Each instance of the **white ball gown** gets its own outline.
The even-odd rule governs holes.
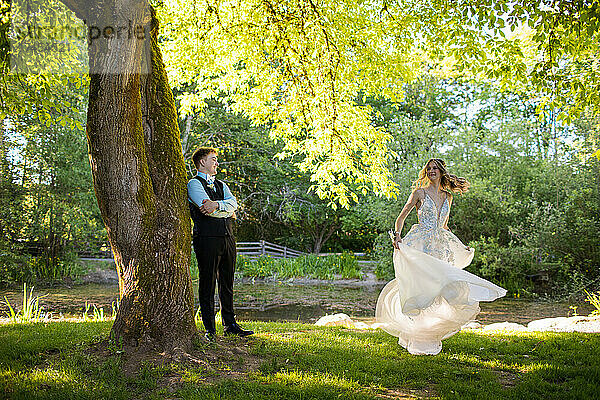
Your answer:
[[[378,299],[376,310],[376,321],[381,329],[399,338],[399,343],[412,354],[438,354],[442,347],[441,341],[458,332],[464,324],[474,319],[480,311],[479,301],[492,301],[506,294],[506,290],[488,281],[463,270],[472,261],[474,253],[472,249],[468,249],[454,234],[442,228],[450,212],[448,200],[444,201],[439,212],[431,196],[426,194],[418,213],[419,223],[414,225],[394,252],[393,258],[396,277],[385,286]]]

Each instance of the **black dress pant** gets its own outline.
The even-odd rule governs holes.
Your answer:
[[[199,300],[202,319],[206,331],[215,331],[215,284],[218,280],[220,306],[223,325],[227,326],[235,323],[235,315],[233,309],[233,288],[236,259],[236,245],[234,237],[228,235],[221,237],[193,237],[193,245],[198,263],[199,275]]]

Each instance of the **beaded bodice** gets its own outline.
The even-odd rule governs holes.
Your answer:
[[[450,243],[458,239],[443,227],[448,217],[450,209],[449,203],[446,197],[442,204],[440,209],[438,209],[433,199],[425,191],[425,196],[418,211],[418,217],[419,223],[413,226],[407,235],[403,238],[404,243],[425,253],[453,264],[454,262],[454,254],[450,247]]]
[[[425,197],[418,211],[418,215],[419,225],[426,230],[441,229],[444,225],[449,213],[449,207],[447,197],[442,204],[441,209],[438,209],[433,199],[425,191]]]

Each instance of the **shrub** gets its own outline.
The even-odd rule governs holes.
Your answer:
[[[375,274],[378,279],[382,279],[388,281],[394,279],[393,252],[393,247],[388,233],[381,233],[376,239],[374,243],[374,250],[373,252],[374,258],[377,262],[375,269]]]
[[[0,249],[0,285],[5,286],[17,282],[31,281],[28,269],[26,268],[28,257],[24,256],[13,250],[2,246]]]
[[[76,254],[72,252],[66,252],[57,257],[39,256],[33,256],[25,254],[22,249],[14,248],[10,248],[7,243],[0,243],[0,285],[5,286],[20,282],[37,283],[49,283],[63,280],[65,278],[76,278],[83,273],[84,267],[77,260]]]
[[[340,255],[320,256],[315,254],[311,254],[296,258],[280,259],[276,259],[270,256],[262,256],[254,260],[238,254],[236,269],[244,276],[257,277],[274,277],[283,279],[300,277],[320,279],[334,279],[336,275],[346,279],[357,278],[361,278],[360,269],[356,259],[352,254],[344,253]]]
[[[527,278],[544,268],[533,263],[534,250],[523,246],[501,246],[495,238],[481,238],[479,239],[468,244],[475,249],[475,255],[471,264],[467,269],[471,272],[483,278],[491,281],[507,289],[509,293],[522,294],[532,294],[533,290],[532,282]]]

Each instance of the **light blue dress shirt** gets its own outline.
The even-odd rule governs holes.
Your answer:
[[[216,218],[227,218],[232,216],[238,207],[237,200],[232,194],[227,184],[223,182],[224,200],[217,200],[218,207],[214,212],[207,215]],[[189,181],[187,186],[188,190],[188,197],[189,201],[195,204],[199,207],[202,205],[204,200],[210,200],[210,198],[206,192],[201,182],[198,179],[194,178]],[[197,176],[204,178],[209,184],[213,183],[215,178],[204,173],[198,171]]]

